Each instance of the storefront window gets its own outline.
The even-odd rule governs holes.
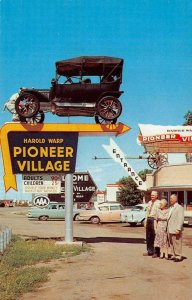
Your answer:
[[[187,191],[187,208],[191,208],[192,210],[192,191]]]
[[[176,194],[178,198],[178,203],[183,206],[184,206],[184,191],[172,191],[171,194]]]
[[[161,198],[164,199],[166,199],[168,202],[168,192],[162,192]]]

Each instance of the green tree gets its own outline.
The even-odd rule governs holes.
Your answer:
[[[188,111],[184,117],[185,119],[185,121],[183,125],[186,125],[184,126],[188,125],[192,125],[192,111]]]
[[[132,206],[141,203],[143,199],[144,193],[144,191],[141,191],[137,189],[137,186],[131,177],[130,176],[128,177],[124,177],[119,180],[118,183],[122,185],[119,191],[118,201],[123,205],[126,206]],[[142,179],[144,182],[146,179],[146,174],[150,174],[152,171],[148,169],[144,169],[138,173],[139,175]]]

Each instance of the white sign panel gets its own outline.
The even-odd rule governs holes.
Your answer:
[[[51,175],[22,175],[22,189],[23,193],[31,193],[38,194],[36,193],[43,194],[54,194],[61,193],[61,178],[59,175],[55,175],[53,174]]]
[[[110,140],[110,145],[103,145],[104,148],[111,157],[117,162],[127,171],[129,176],[131,176],[131,177],[137,185],[139,190],[147,190],[146,184],[134,170],[130,164],[128,162],[124,154],[115,142],[111,139]]]

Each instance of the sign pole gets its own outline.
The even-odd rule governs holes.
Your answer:
[[[73,174],[69,174],[66,174],[65,179],[65,243],[72,243],[73,241]]]

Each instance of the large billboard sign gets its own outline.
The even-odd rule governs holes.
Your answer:
[[[140,133],[137,139],[138,143],[139,144],[144,146],[147,152],[151,152],[172,153],[192,153],[192,126],[166,126],[146,124],[139,124]]]
[[[13,172],[13,174],[44,173],[74,173],[75,169],[75,162],[77,147],[78,134],[76,133],[59,132],[55,133],[51,132],[9,132],[8,137],[8,141],[10,152],[11,161]]]
[[[36,125],[32,126],[19,124],[5,124],[1,131],[1,142],[3,161],[5,174],[4,178],[5,190],[7,191],[11,188],[17,190],[17,187],[15,174],[23,174],[27,175],[38,174],[59,174],[74,173],[75,171],[77,147],[79,132],[70,132],[62,131],[62,123],[60,127],[58,124],[46,124],[47,126]]]
[[[97,136],[120,135],[131,129],[123,123],[113,124],[36,124],[6,123],[1,129],[1,133],[0,137],[3,161],[4,169],[4,184],[6,193],[11,188],[17,190],[16,178],[15,174],[56,174],[60,173],[65,174],[75,172],[76,156],[78,140],[78,136]]]

